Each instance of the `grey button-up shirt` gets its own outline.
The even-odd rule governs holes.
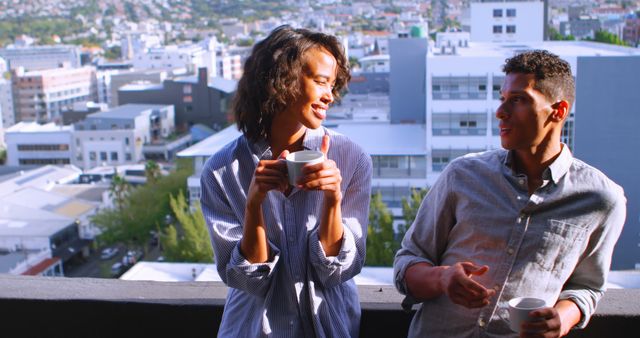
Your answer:
[[[526,176],[517,174],[511,170],[511,154],[505,150],[499,150],[467,155],[450,163],[424,199],[415,221],[406,234],[394,263],[395,285],[401,293],[407,294],[404,277],[407,267],[419,262],[426,262],[436,266],[448,266],[464,260],[491,267],[485,275],[473,277],[481,284],[497,291],[489,305],[478,309],[469,309],[454,303],[445,295],[423,302],[412,321],[409,337],[486,337],[515,336],[498,314],[498,309],[505,306],[510,298],[522,296],[533,296],[545,299],[549,307],[561,299],[572,299],[583,313],[578,328],[586,325],[605,289],[606,277],[610,267],[612,252],[623,226],[626,214],[626,201],[622,188],[596,169],[573,157],[568,148],[564,145],[561,154],[543,174],[543,185],[529,196]],[[407,295],[405,305],[413,303],[412,295]]]
[[[357,145],[344,136],[324,128],[307,130],[303,142],[304,149],[319,150],[323,134],[328,133],[331,139],[328,157],[336,162],[342,177],[341,189],[343,194],[341,209],[344,232],[341,249],[336,257],[326,256],[319,241],[318,232],[323,196],[322,191],[306,191],[295,188],[287,197],[278,191],[270,191],[262,204],[268,242],[272,255],[268,262],[252,264],[243,257],[239,249],[248,190],[258,161],[262,159],[272,159],[271,149],[265,141],[251,143],[243,136],[230,143],[207,161],[201,177],[202,194],[201,201],[203,213],[208,226],[215,254],[217,269],[222,280],[230,287],[219,331],[220,337],[358,337],[360,306],[353,277],[359,273],[364,262],[372,165],[370,157]]]

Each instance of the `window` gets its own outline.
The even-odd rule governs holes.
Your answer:
[[[495,18],[502,17],[503,15],[503,10],[501,9],[493,9],[493,17]]]
[[[89,158],[91,161],[95,161],[96,159],[96,152],[92,151],[90,151],[89,154]]]
[[[111,161],[118,161],[118,153],[116,152],[111,152]]]
[[[501,34],[502,32],[502,26],[500,25],[494,25],[493,28],[493,33],[496,34]]]
[[[516,9],[506,9],[506,16],[509,17],[515,17],[516,15]]]
[[[183,88],[183,94],[191,94],[192,92],[192,86],[190,85],[184,85]]]
[[[100,160],[103,161],[107,161],[107,152],[100,152]]]
[[[130,161],[132,160],[132,156],[131,153],[126,153],[125,155],[125,159],[126,161]]]
[[[183,98],[183,102],[186,103],[191,103],[193,101],[192,96],[188,95],[189,96],[184,96]]]
[[[130,143],[129,138],[127,137],[125,137],[125,145],[129,145]]]
[[[516,26],[514,25],[507,25],[506,28],[506,33],[511,34],[517,33],[516,32]]]

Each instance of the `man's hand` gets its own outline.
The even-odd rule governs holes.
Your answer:
[[[477,308],[485,306],[490,303],[490,298],[495,294],[495,290],[486,288],[482,285],[471,278],[475,275],[481,275],[485,273],[489,270],[489,266],[477,266],[470,262],[461,262],[448,267],[443,272],[440,279],[440,286],[442,290],[454,303],[470,308]]]
[[[535,318],[535,321],[523,322],[521,326],[521,332],[520,337],[533,338],[550,338],[561,337],[561,322],[557,309],[550,307],[534,310],[528,315],[532,318]]]
[[[533,322],[524,322],[521,327],[521,333],[520,337],[532,338],[537,337],[552,338],[565,336],[581,319],[581,312],[575,303],[570,300],[561,300],[556,303],[555,307],[549,307],[532,311],[529,315],[533,318],[539,319]]]
[[[322,140],[321,151],[325,156],[325,160],[323,162],[303,167],[302,170],[303,177],[296,182],[299,187],[306,190],[320,190],[324,192],[325,197],[331,204],[340,203],[342,199],[341,190],[341,184],[342,178],[339,169],[334,161],[327,158],[330,143],[330,139],[328,135],[324,135]]]

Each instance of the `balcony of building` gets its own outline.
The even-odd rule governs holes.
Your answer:
[[[182,282],[178,283],[105,279],[0,275],[0,317],[2,321],[0,331],[4,337],[127,337],[131,336],[152,337],[213,337],[217,333],[223,309],[227,289],[221,282]],[[403,312],[400,305],[402,297],[391,285],[367,285],[359,287],[362,315],[360,337],[406,337],[412,314]],[[640,289],[610,289],[602,300],[587,329],[573,331],[568,337],[632,337],[640,320]],[[237,321],[247,321],[246,317]]]

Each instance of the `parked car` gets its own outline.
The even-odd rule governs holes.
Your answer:
[[[101,259],[106,260],[110,259],[117,255],[117,254],[119,250],[117,247],[110,247],[102,250],[101,255]]]
[[[142,252],[143,251],[133,250],[129,250],[122,258],[122,263],[124,266],[128,266],[133,265],[140,261],[143,257],[144,256]]]
[[[115,262],[111,267],[111,275],[115,277],[120,275],[124,267],[122,263],[118,262]]]

